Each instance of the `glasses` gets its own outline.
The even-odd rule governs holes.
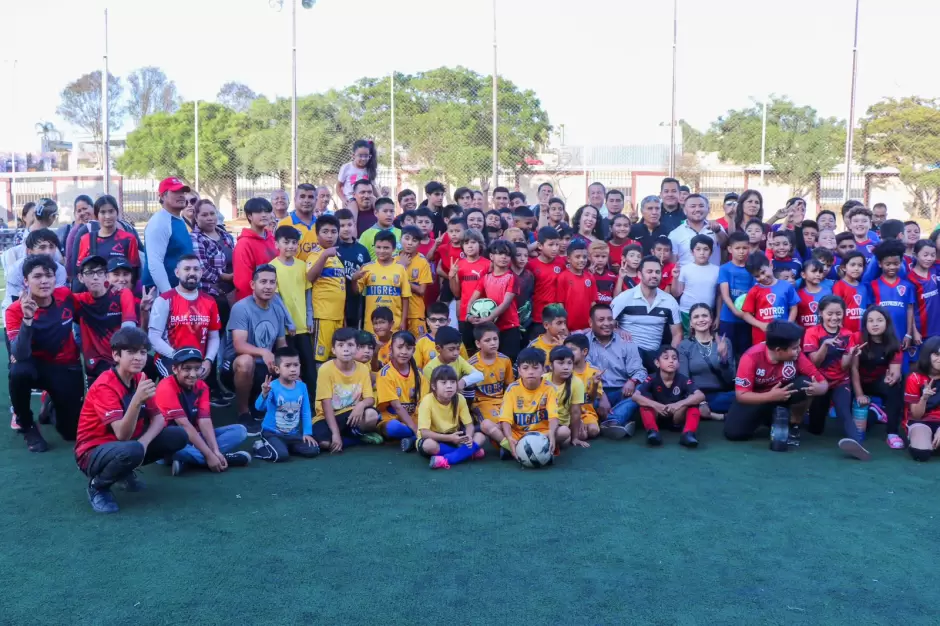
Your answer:
[[[82,275],[86,277],[93,277],[97,278],[104,277],[106,273],[105,270],[91,270],[89,271],[82,271]]]
[[[190,198],[186,200],[186,204],[191,206],[195,205],[198,201],[198,199],[196,198]]]
[[[448,319],[449,318],[439,317],[432,317],[427,319],[429,320],[427,321],[434,323],[447,323]]]

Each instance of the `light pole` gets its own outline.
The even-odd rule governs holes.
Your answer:
[[[669,176],[674,178],[676,163],[675,151],[676,119],[676,71],[677,49],[677,0],[674,0],[673,38],[672,53],[672,80],[671,103],[670,145],[669,154]]]
[[[491,189],[498,185],[498,139],[497,135],[498,131],[498,61],[497,54],[498,50],[497,37],[497,0],[493,0],[493,64],[492,87],[492,158]]]
[[[397,174],[395,168],[395,71],[392,70],[390,80],[390,169],[393,177],[392,186],[392,198],[397,197]]]
[[[292,6],[292,22],[291,26],[292,34],[292,48],[291,109],[291,186],[292,192],[297,189],[298,182],[297,178],[298,172],[298,148],[297,144],[298,140],[297,115],[297,38],[296,33],[297,11],[297,4],[298,0],[291,0]],[[308,5],[305,0],[305,7]]]
[[[854,34],[852,53],[852,65],[851,88],[849,114],[847,122],[847,132],[845,148],[845,182],[843,196],[843,202],[849,200],[851,188],[851,180],[854,131],[855,104],[856,98],[857,63],[858,47],[859,13],[859,0],[855,1],[855,9]]]
[[[765,180],[766,156],[766,142],[767,120],[767,99],[765,96],[763,104],[762,122],[761,145],[761,162],[760,183],[763,187]]]
[[[195,169],[195,173],[194,182],[196,190],[198,193],[200,180],[199,169],[199,101],[197,98],[194,103],[194,147]]]
[[[8,211],[8,215],[14,219],[15,226],[15,219],[17,203],[16,185],[16,158],[15,141],[11,153],[11,164],[12,162],[10,187],[11,195],[11,205]],[[11,63],[11,88],[10,93],[11,117],[11,128],[14,126],[16,118],[16,95],[17,90],[16,81],[16,70],[17,60],[13,59]]]
[[[110,155],[109,104],[109,83],[108,54],[108,10],[104,9],[104,46],[103,67],[101,80],[102,90],[102,127],[103,144],[102,148],[103,162],[103,189],[105,194],[110,194]]]

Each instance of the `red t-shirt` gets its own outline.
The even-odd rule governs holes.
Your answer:
[[[593,273],[594,278],[597,289],[597,295],[596,302],[610,305],[613,299],[613,295],[618,275],[608,269],[602,274]]]
[[[52,293],[52,303],[47,307],[40,307],[36,310],[32,324],[33,329],[31,347],[33,358],[56,365],[76,365],[80,363],[79,350],[72,331],[72,326],[75,316],[75,303],[69,287],[56,287]],[[7,309],[5,317],[7,335],[11,344],[15,341],[23,324],[23,313],[19,299]]]
[[[535,282],[533,298],[533,309],[532,316],[533,322],[541,324],[543,310],[548,304],[558,303],[557,290],[558,279],[564,270],[564,266],[559,266],[557,257],[551,262],[546,263],[536,257],[529,260],[527,267],[533,274],[535,278]]]
[[[77,318],[79,322],[82,342],[82,354],[88,368],[92,368],[102,361],[113,364],[110,342],[113,335],[125,322],[137,322],[135,299],[132,292],[126,288],[116,292],[109,290],[102,296],[97,299],[87,292],[73,294]]]
[[[665,290],[671,285],[674,279],[674,272],[676,265],[675,263],[668,263],[663,267],[659,289]]]
[[[107,237],[98,236],[95,254],[107,260],[118,257],[126,258],[133,267],[140,267],[139,253],[136,236],[118,228],[113,234]],[[83,234],[78,244],[76,271],[80,268],[82,261],[91,255],[91,247],[90,243],[91,233]]]
[[[839,280],[833,287],[832,291],[834,295],[842,298],[846,305],[845,315],[843,321],[843,328],[853,332],[859,332],[861,321],[864,311],[862,307],[863,296],[860,290],[862,285],[854,286],[850,285],[843,280]]]
[[[136,374],[131,387],[126,387],[113,368],[109,369],[96,379],[88,390],[80,413],[75,448],[75,455],[80,467],[84,469],[87,465],[86,453],[98,446],[118,440],[111,427],[112,423],[123,418],[136,390],[137,385],[144,376],[143,372]],[[136,439],[144,432],[145,422],[160,414],[152,398],[141,408],[132,438]]]
[[[209,331],[217,331],[222,328],[216,300],[203,292],[198,292],[197,298],[191,301],[182,296],[176,289],[172,289],[160,295],[161,299],[168,300],[167,335],[167,341],[173,349],[177,350],[188,347],[196,348],[205,356]]]
[[[557,297],[560,303],[564,306],[568,316],[567,324],[570,331],[582,330],[590,327],[590,309],[596,301],[598,296],[598,288],[593,273],[585,271],[579,276],[568,269],[558,277]]]
[[[628,238],[621,244],[615,244],[607,241],[609,250],[609,263],[611,267],[619,270],[619,268],[622,262],[624,248],[629,245],[634,244],[641,245],[637,241]]]
[[[175,375],[164,379],[157,385],[155,395],[153,400],[159,412],[163,415],[167,422],[188,419],[194,424],[200,419],[211,419],[210,396],[207,384],[201,380],[197,380],[193,390],[186,390],[181,387],[175,377]]]
[[[823,377],[817,369],[803,353],[799,355],[797,361],[791,361],[772,363],[768,357],[766,344],[762,342],[749,348],[741,357],[739,363],[735,380],[735,390],[744,392],[751,391],[759,393],[767,392],[779,383],[788,384],[792,382],[798,374],[805,375],[816,381],[822,381]]]
[[[937,381],[931,383],[928,375],[916,372],[909,375],[904,387],[904,399],[906,407],[906,418],[910,421],[910,406],[920,401],[923,390],[927,385],[932,384],[936,390],[940,392],[940,386]],[[933,422],[940,421],[940,393],[937,393],[933,397],[928,399],[926,409],[924,414],[919,421],[929,421]]]
[[[819,350],[824,340],[831,338],[836,339],[827,349],[826,356],[822,364],[818,366],[819,371],[833,387],[849,381],[849,370],[842,367],[842,360],[846,352],[856,345],[854,341],[852,332],[843,328],[834,334],[828,332],[821,324],[809,328],[804,335],[802,350],[807,356]]]
[[[513,270],[497,277],[490,271],[483,276],[475,289],[481,292],[482,297],[491,299],[498,305],[502,305],[507,293],[515,294],[513,301],[507,309],[497,319],[495,323],[500,330],[504,330],[512,328],[518,328],[520,324],[518,313],[518,303],[520,288],[519,281]]]
[[[819,324],[818,311],[818,301],[816,297],[822,298],[822,293],[813,294],[808,292],[805,288],[801,288],[797,293],[798,298],[796,323],[805,329],[809,329],[815,327]]]
[[[491,263],[488,259],[481,257],[472,262],[464,258],[461,259],[458,264],[457,276],[460,286],[460,305],[458,315],[458,320],[465,321],[467,309],[471,296],[478,288],[478,284],[484,275],[489,271]]]

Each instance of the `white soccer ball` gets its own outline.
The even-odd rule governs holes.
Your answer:
[[[517,458],[521,465],[528,468],[540,468],[549,465],[552,461],[552,455],[550,451],[550,442],[547,436],[538,432],[534,432],[526,435],[521,438],[516,445],[516,452]]]

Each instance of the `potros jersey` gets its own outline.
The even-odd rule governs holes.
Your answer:
[[[797,315],[796,322],[804,328],[808,329],[814,327],[819,323],[818,312],[819,301],[831,292],[827,289],[821,289],[817,292],[811,293],[804,287],[798,291]]]
[[[785,385],[793,382],[797,375],[804,375],[816,381],[823,381],[823,377],[818,370],[802,352],[795,361],[782,361],[774,363],[770,360],[765,343],[760,343],[748,349],[741,357],[739,363],[735,380],[735,391],[763,393],[768,391],[779,383]]]
[[[784,281],[776,280],[774,284],[767,286],[758,284],[751,288],[748,292],[741,310],[751,314],[757,321],[768,323],[775,320],[783,320],[788,319],[790,309],[797,305],[798,300],[797,295],[792,285]],[[759,343],[764,340],[765,332],[754,326],[752,333],[754,343]]]
[[[845,303],[846,307],[845,314],[843,320],[843,328],[853,332],[859,332],[861,320],[865,309],[864,302],[864,296],[861,285],[850,285],[843,279],[835,283],[832,290],[833,295],[840,297]]]
[[[820,350],[823,342],[829,339],[834,340],[828,346],[823,362],[817,367],[820,372],[831,385],[836,385],[848,382],[849,378],[849,370],[842,367],[843,356],[855,345],[852,332],[844,328],[840,328],[836,333],[831,333],[821,324],[808,329],[804,336],[802,350],[807,356]]]
[[[896,276],[892,282],[882,275],[869,284],[869,297],[865,303],[869,305],[873,304],[881,306],[886,309],[894,324],[896,333],[899,341],[903,341],[904,335],[911,331],[907,325],[907,315],[908,307],[913,305],[914,290],[910,282]]]
[[[923,277],[911,270],[907,275],[907,279],[914,288],[914,325],[925,341],[929,337],[940,335],[940,298],[938,298],[938,291],[937,276],[931,273],[927,277]]]

